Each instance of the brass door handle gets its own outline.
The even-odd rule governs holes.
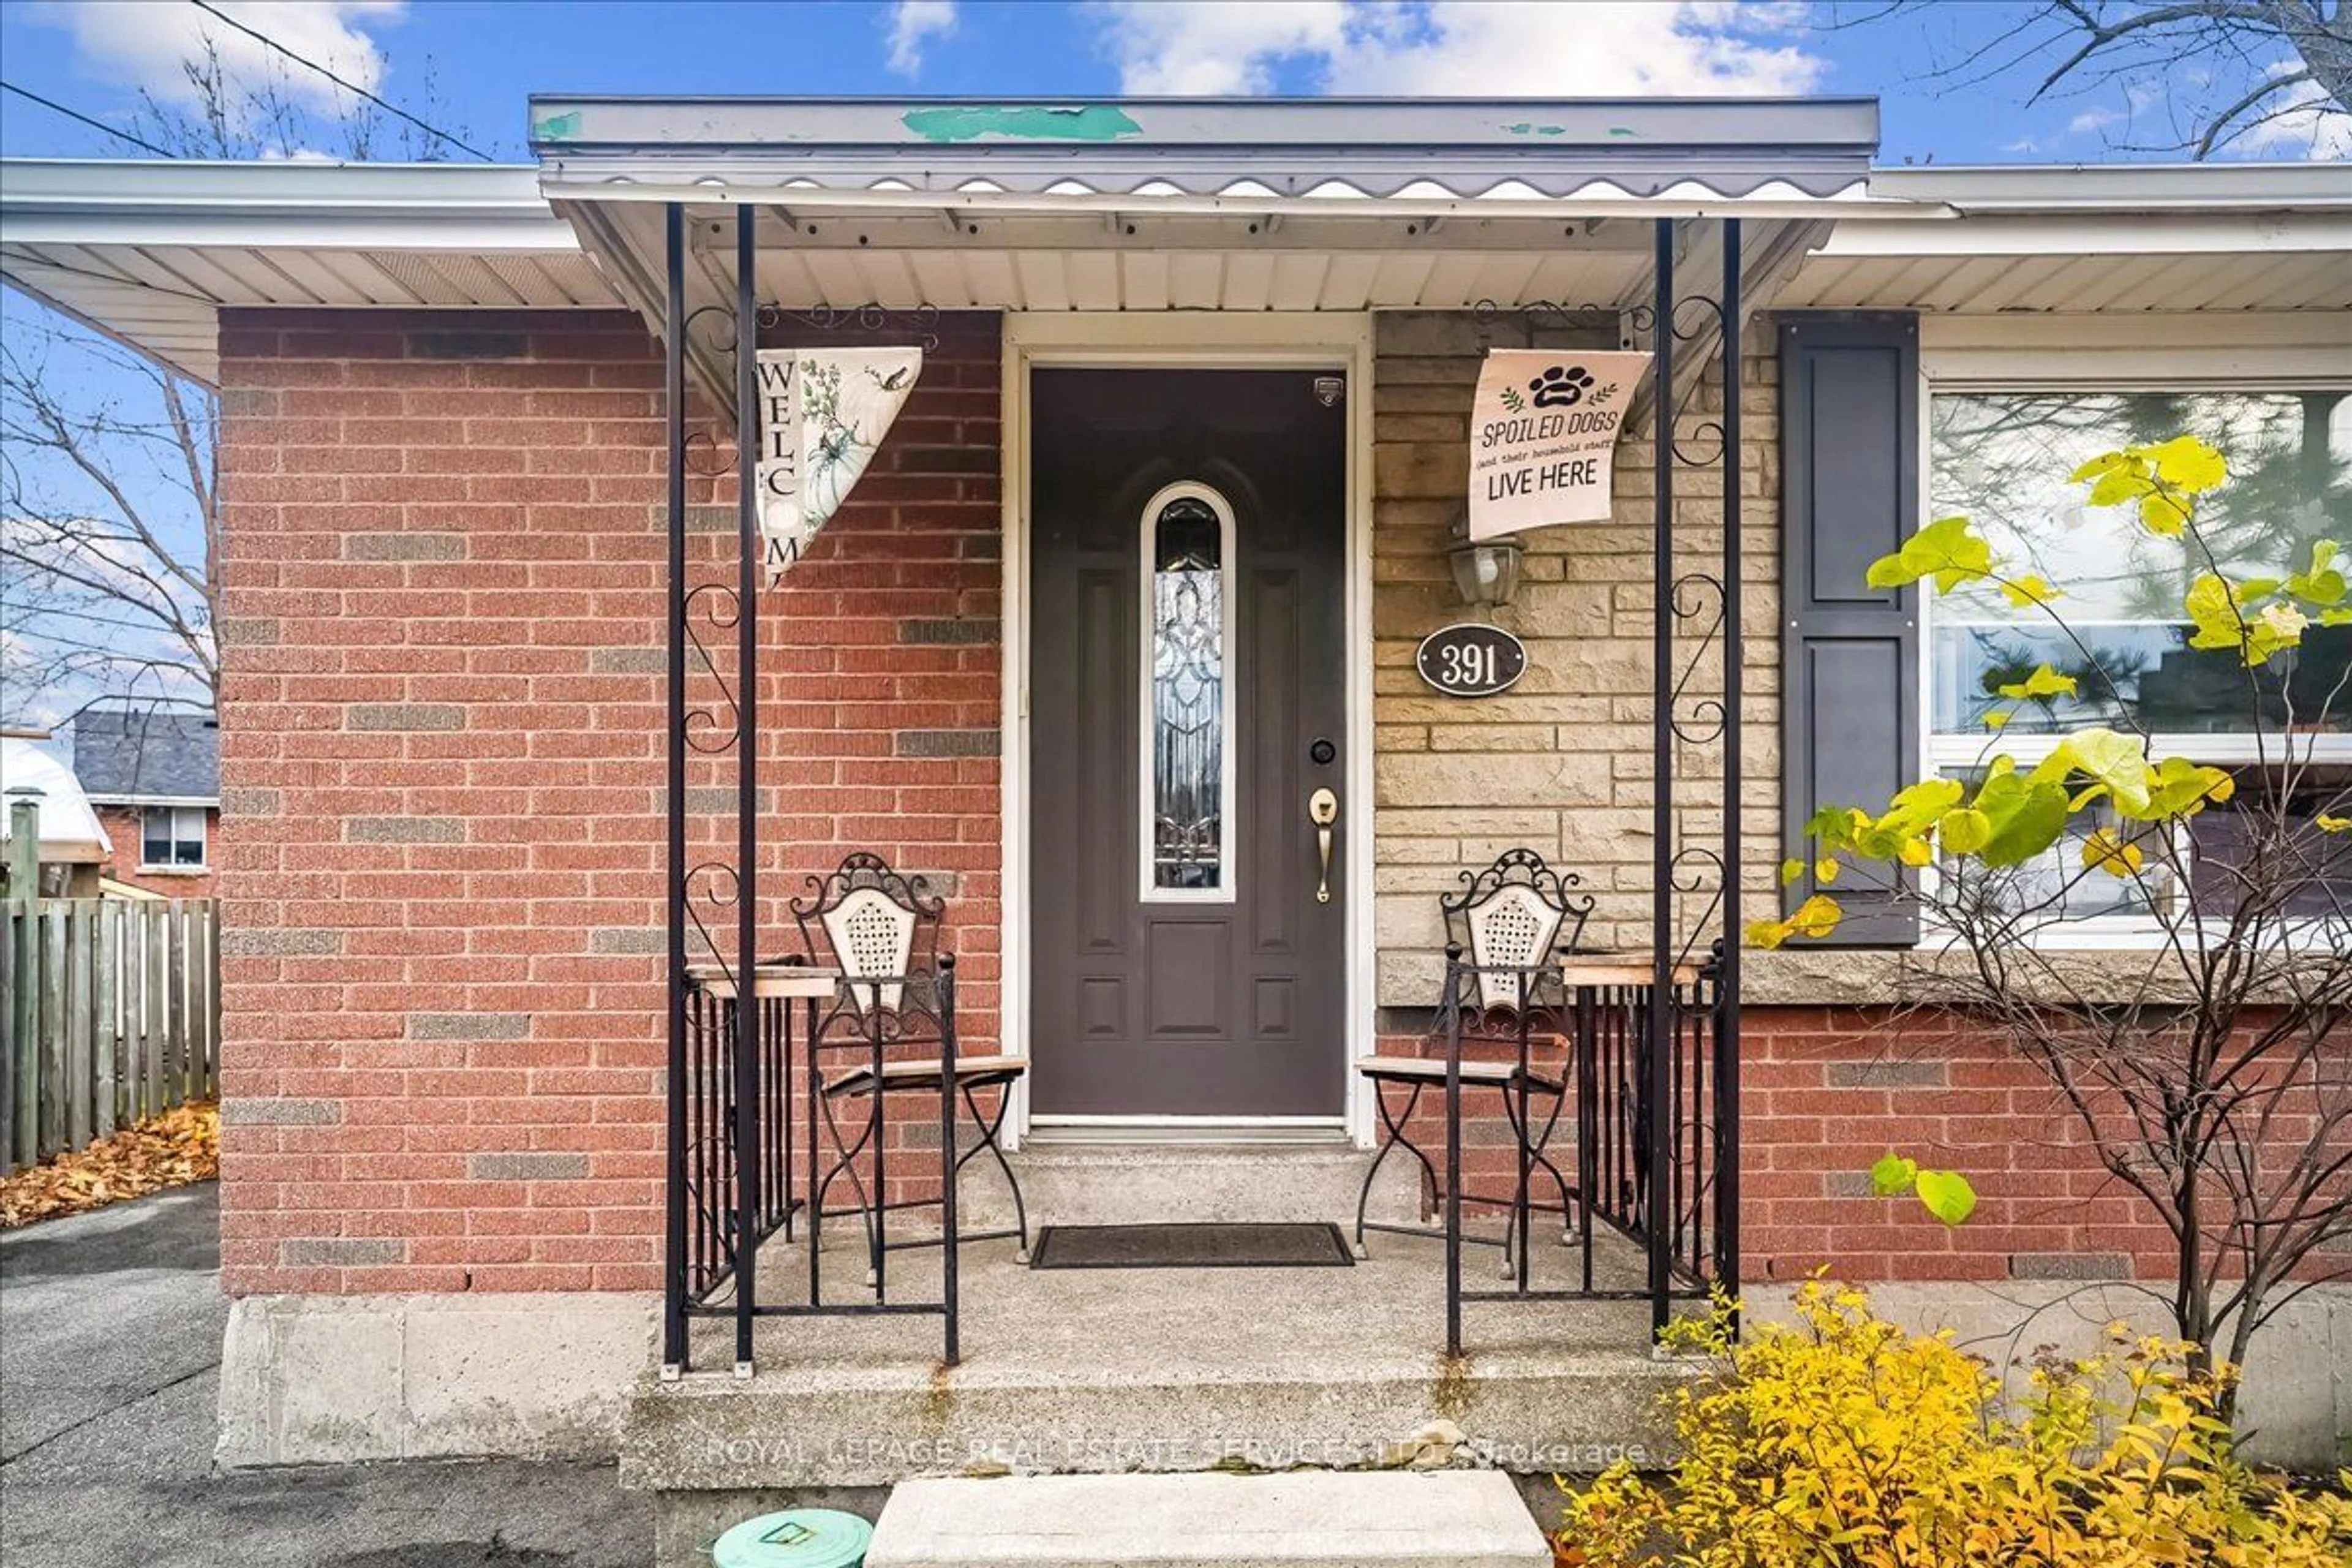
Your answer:
[[[1337,795],[1328,787],[1316,789],[1309,797],[1308,811],[1310,821],[1317,826],[1320,871],[1316,897],[1318,902],[1328,903],[1331,900],[1328,883],[1333,847],[1333,826],[1338,816],[1339,805]]]

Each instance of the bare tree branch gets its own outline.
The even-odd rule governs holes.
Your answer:
[[[1902,18],[2000,18],[2000,26],[1988,36],[1955,44],[1956,53],[1927,74],[1952,85],[1974,86],[2024,69],[2032,72],[2022,101],[2034,105],[2065,91],[2120,88],[2127,121],[2160,107],[2170,121],[2168,139],[2149,140],[2132,133],[2110,142],[2120,150],[2210,157],[2263,129],[2307,123],[2315,151],[2337,145],[2352,113],[2352,13],[2333,0],[2048,0],[2022,11],[1932,3],[1928,0],[1891,0],[1851,16],[1833,16],[1828,26],[1845,29]]]
[[[95,685],[102,697],[139,690],[152,698],[210,706],[220,673],[215,637],[222,587],[217,401],[210,391],[148,358],[68,327],[37,302],[22,311],[11,297],[0,367],[0,646],[6,653],[0,700],[11,715],[73,704]],[[292,79],[278,58],[232,69],[209,33],[180,70],[185,91],[171,98],[143,92],[137,127],[142,139],[177,156],[229,159],[389,155],[426,162],[450,156],[457,141],[425,125],[392,126],[381,108],[349,91],[323,95],[316,81]],[[424,62],[423,103],[433,104],[431,63]]]

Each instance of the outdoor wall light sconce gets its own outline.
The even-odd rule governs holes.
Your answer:
[[[1455,542],[1447,548],[1449,565],[1457,590],[1465,605],[1484,610],[1510,605],[1517,589],[1520,574],[1523,547],[1517,536],[1504,535],[1486,541],[1468,540],[1466,515],[1457,520],[1454,528]]]

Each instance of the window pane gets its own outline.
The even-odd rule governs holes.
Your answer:
[[[174,864],[199,868],[205,864],[205,814],[200,808],[183,808],[174,810]]]
[[[2199,531],[2224,572],[2265,574],[2305,564],[2313,539],[2352,537],[2352,393],[2019,394],[1937,395],[1931,402],[1931,501],[1935,515],[1969,514],[1999,553],[2065,591],[2055,608],[2080,637],[2079,647],[2038,609],[2011,607],[1995,588],[1970,584],[1935,599],[1931,615],[1935,729],[1972,731],[1990,708],[2014,709],[2017,726],[2046,730],[2090,722],[2139,723],[2157,731],[2243,731],[2255,723],[2307,722],[2352,665],[2352,628],[2311,629],[2301,650],[2250,676],[2228,650],[2189,650],[2179,604],[2193,578],[2210,565],[2188,540],[2158,540],[2135,525],[2124,509],[2088,509],[2071,473],[2085,459],[2122,446],[2193,433],[2225,452],[2232,478],[2200,503]],[[2081,682],[2079,699],[2050,707],[2003,703],[1992,690],[2045,661]],[[2327,728],[2349,729],[2340,698]]]
[[[2021,936],[2044,921],[2144,916],[2172,896],[2170,873],[2158,853],[2150,825],[2125,823],[2102,805],[2076,814],[2053,847],[2016,867],[1992,868],[1974,859],[1946,858],[1938,873],[1956,881],[1948,896],[1960,903],[1980,897],[1998,908],[2031,912]],[[2145,859],[2139,876],[2122,878],[2084,867],[2083,846],[2094,831],[2104,830],[2119,841],[2139,844]],[[1974,791],[1984,779],[1980,771],[1956,773]]]
[[[142,812],[142,862],[150,865],[171,864],[173,837],[172,828],[173,813],[169,808],[149,808]]]
[[[2352,730],[2352,627],[2307,627],[2301,646],[2250,671],[2231,649],[2189,649],[2189,626],[2071,622],[2073,636],[2050,625],[1948,624],[1938,603],[1931,636],[1933,658],[1932,725],[1937,732],[1980,732],[1988,712],[2007,712],[2009,732],[2049,733],[2095,724],[2167,733],[2245,733],[2259,727],[2275,734],[2289,725],[2339,734]],[[2042,662],[2077,680],[2075,696],[2022,700],[2000,697],[1999,687],[2021,681]]]
[[[2352,769],[2307,767],[2295,770],[2295,787],[2282,800],[2276,774],[2255,769],[2238,770],[2238,789],[2231,801],[2196,815],[2187,824],[2194,857],[2189,871],[2190,898],[2200,913],[2225,917],[2242,905],[2262,908],[2284,920],[2352,919],[2352,834],[2322,834],[2314,818],[2352,812]],[[2273,812],[2285,831],[2268,825]]]
[[[1152,624],[1150,627],[1153,887],[1169,889],[1215,889],[1222,886],[1225,656],[1223,628],[1224,585],[1219,517],[1207,503],[1184,497],[1164,506],[1151,531]]]

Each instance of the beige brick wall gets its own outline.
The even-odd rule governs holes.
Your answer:
[[[1612,338],[1534,332],[1516,321],[1483,323],[1465,313],[1385,313],[1376,322],[1373,573],[1377,999],[1381,1007],[1426,1007],[1435,999],[1442,932],[1435,896],[1505,849],[1524,845],[1582,877],[1597,900],[1585,945],[1601,949],[1647,946],[1652,864],[1653,443],[1633,432],[1618,447],[1614,516],[1606,523],[1561,526],[1528,533],[1521,588],[1494,618],[1527,643],[1529,668],[1512,691],[1482,700],[1442,697],[1423,685],[1412,665],[1417,642],[1436,626],[1475,617],[1454,590],[1444,552],[1465,500],[1470,395],[1486,347],[1615,347]],[[1769,901],[1778,847],[1778,368],[1769,323],[1756,324],[1744,342],[1742,501],[1746,626],[1745,828],[1751,899]],[[1724,407],[1720,372],[1712,370],[1678,424],[1686,454],[1707,464],[1675,475],[1677,573],[1718,570],[1722,536],[1721,470],[1711,429]],[[1675,797],[1684,842],[1715,843],[1720,835],[1721,747],[1678,745]],[[1701,654],[1684,708],[1722,691],[1720,643]],[[1677,645],[1690,658],[1715,607],[1710,597]],[[1684,929],[1697,923],[1713,894],[1709,887],[1686,901]]]

